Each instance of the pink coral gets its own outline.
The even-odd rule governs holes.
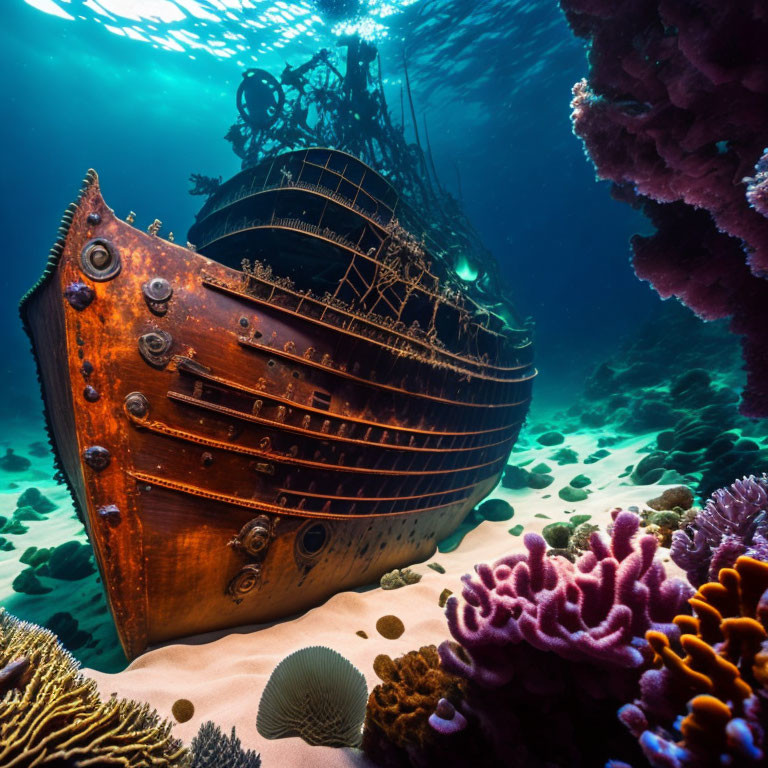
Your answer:
[[[654,558],[658,540],[649,534],[634,541],[640,523],[637,514],[617,510],[610,542],[596,533],[591,536],[590,550],[573,564],[561,557],[547,558],[547,542],[537,534],[529,533],[523,538],[528,554],[510,555],[491,565],[476,565],[476,576],[463,576],[464,586],[461,599],[451,596],[446,607],[449,629],[460,648],[447,641],[440,646],[440,655],[445,669],[487,687],[503,686],[521,672],[514,663],[517,656],[510,651],[523,642],[541,651],[550,651],[563,659],[603,667],[640,668],[646,659],[644,635],[649,628],[675,635],[672,619],[683,609],[693,590],[681,580],[667,579],[662,564]]]

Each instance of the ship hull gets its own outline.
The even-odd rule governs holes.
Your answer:
[[[314,606],[338,591],[374,582],[385,572],[424,559],[496,485],[526,413],[534,371],[527,359],[489,375],[476,365],[406,347],[384,329],[375,333],[360,320],[326,308],[268,278],[250,276],[118,220],[103,200],[95,174],[90,173],[78,203],[69,209],[46,275],[22,302],[22,315],[36,354],[49,426],[58,461],[86,525],[124,650],[131,659],[149,646],[192,634],[278,619]]]

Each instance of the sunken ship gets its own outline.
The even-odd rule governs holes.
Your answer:
[[[21,316],[34,348],[54,455],[89,534],[122,644],[129,659],[155,644],[198,633],[281,618],[319,603],[337,591],[376,581],[387,571],[427,558],[497,484],[526,414],[534,375],[530,329],[508,304],[491,255],[485,252],[457,202],[439,183],[428,144],[409,143],[387,110],[376,50],[358,40],[347,40],[346,63],[324,50],[299,68],[286,67],[279,79],[262,70],[246,71],[238,92],[239,118],[228,135],[244,169],[227,182],[193,173],[194,192],[207,197],[184,246],[162,237],[157,219],[145,230],[115,216],[102,197],[96,173],[89,172],[78,200],[67,211],[43,277],[21,302]]]

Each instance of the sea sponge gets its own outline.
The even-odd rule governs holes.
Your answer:
[[[0,766],[65,765],[71,768],[114,765],[126,768],[140,768],[151,765],[160,768],[188,768],[191,757],[182,744],[171,736],[171,723],[161,720],[149,706],[113,697],[105,703],[100,699],[95,682],[79,672],[79,664],[62,646],[53,633],[30,623],[20,621],[4,611],[0,611]]]
[[[408,568],[403,569],[396,569],[383,575],[380,580],[380,584],[381,588],[386,590],[399,588],[411,584],[417,583],[421,580],[422,575],[415,572]]]
[[[260,768],[261,764],[260,755],[250,750],[244,751],[233,727],[230,736],[226,736],[218,726],[211,721],[202,724],[190,747],[192,754],[192,763],[190,768]]]
[[[377,764],[410,764],[402,751],[412,755],[437,747],[441,736],[429,725],[429,719],[443,699],[457,705],[461,698],[464,681],[442,668],[435,645],[430,645],[408,653],[394,660],[385,655],[376,656],[373,669],[383,682],[372,690],[368,699],[362,748]]]
[[[659,496],[647,501],[647,505],[652,509],[657,511],[672,510],[679,508],[683,510],[689,509],[693,506],[694,498],[692,491],[685,486],[677,486],[672,488],[667,489]]]
[[[194,715],[195,708],[192,702],[187,699],[177,699],[172,706],[172,713],[177,722],[182,723],[189,721]]]
[[[321,646],[312,646],[294,652],[281,661],[270,676],[261,698],[256,723],[259,734],[267,740],[299,736],[312,746],[359,747],[368,693],[364,675],[346,659],[334,650]]]
[[[401,619],[394,615],[386,615],[378,619],[376,624],[376,628],[380,635],[387,639],[396,639],[402,636],[405,630],[405,627]]]

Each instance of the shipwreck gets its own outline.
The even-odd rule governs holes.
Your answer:
[[[243,170],[226,182],[195,175],[195,192],[207,194],[186,246],[161,237],[157,220],[144,231],[115,216],[102,197],[96,173],[89,171],[78,200],[67,210],[44,276],[22,301],[21,314],[33,344],[55,456],[89,534],[122,644],[129,658],[156,644],[202,632],[273,620],[316,605],[337,591],[376,581],[385,572],[426,558],[497,483],[527,412],[534,373],[530,327],[514,315],[491,257],[483,249],[456,200],[440,184],[429,149],[407,141],[387,110],[375,48],[352,39],[348,44],[346,71],[325,51],[277,78],[260,70],[247,71],[237,95],[240,117],[227,136],[243,160]]]

